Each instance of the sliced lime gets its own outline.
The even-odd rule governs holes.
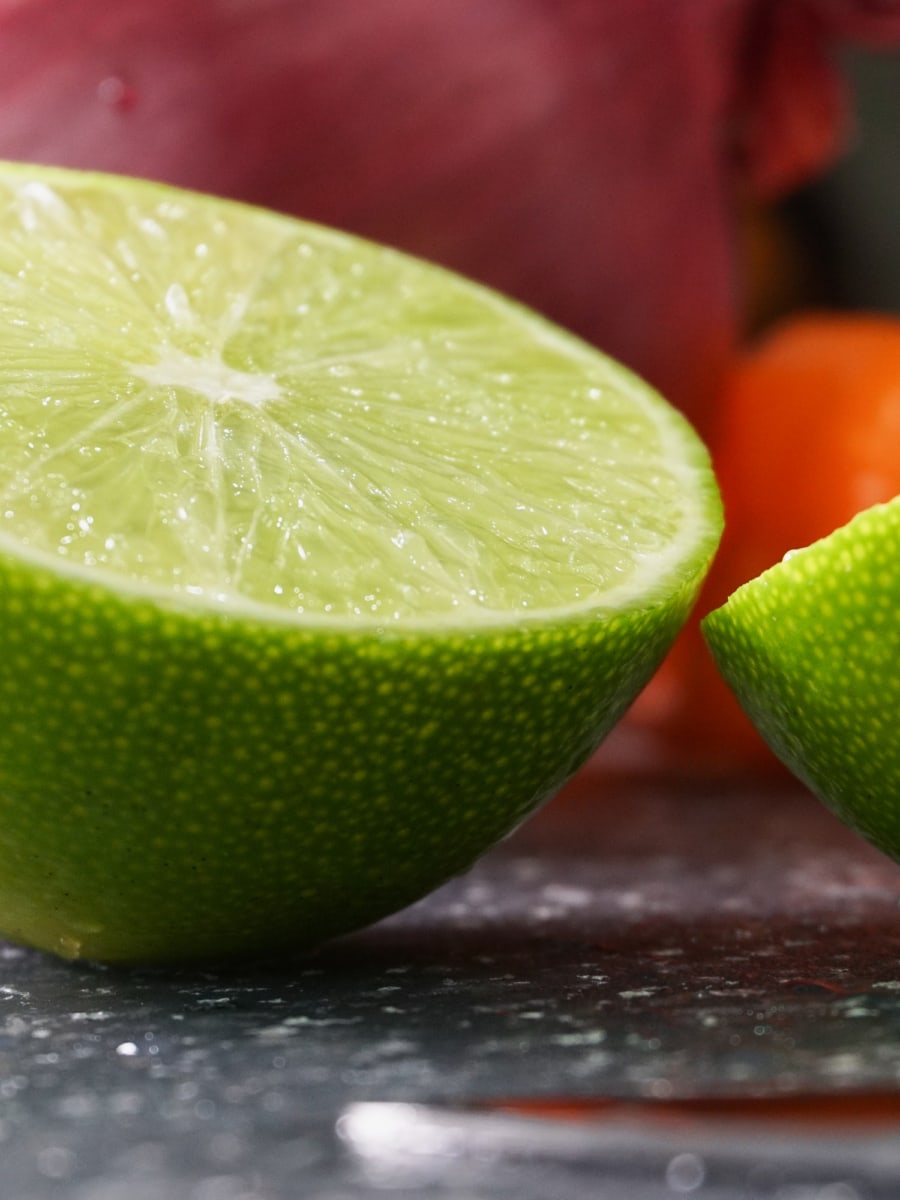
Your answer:
[[[684,421],[644,384],[602,355],[505,299],[436,268],[342,234],[245,207],[132,180],[7,164],[0,171],[0,926],[8,935],[62,952],[108,958],[184,958],[314,941],[399,908],[463,867],[557,788],[592,750],[653,670],[689,608],[719,536],[719,502],[705,452]]]
[[[704,618],[703,629],[720,670],[773,750],[837,815],[893,857],[900,860],[900,674],[900,498],[867,510],[826,538],[787,556],[783,561],[736,591],[725,604]]]

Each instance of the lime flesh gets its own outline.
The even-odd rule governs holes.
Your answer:
[[[900,674],[900,498],[867,510],[826,538],[796,552],[737,591],[703,621],[704,633],[720,670],[772,749],[839,817],[896,860],[900,860]]]
[[[318,941],[400,908],[466,866],[562,784],[594,748],[650,675],[688,612],[719,537],[719,500],[704,450],[684,421],[644,384],[605,357],[509,301],[441,270],[345,235],[250,208],[131,180],[7,164],[0,172],[0,929],[8,936],[68,955],[122,960],[204,958]]]

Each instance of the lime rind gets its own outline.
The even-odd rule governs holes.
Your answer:
[[[900,747],[896,734],[900,707],[900,496],[896,499],[867,509],[827,537],[788,554],[782,561],[736,590],[725,604],[705,617],[701,625],[720,671],[774,753],[842,819],[895,858],[900,858]]]
[[[169,604],[212,606],[272,619],[366,627],[472,625],[539,621],[657,601],[684,580],[701,576],[715,548],[721,518],[708,458],[687,424],[640,380],[576,339],[488,289],[359,239],[237,204],[129,180],[11,166],[0,168],[0,312],[4,322],[4,455],[0,467],[0,546],[5,554]]]
[[[693,588],[682,587],[655,609],[619,612],[602,621],[480,630],[330,629],[246,618],[215,610],[164,610],[152,601],[18,564],[0,571],[0,715],[0,926],[5,936],[64,955],[112,961],[187,961],[313,945],[398,910],[464,869],[553,794],[593,751],[650,676],[686,615]]]

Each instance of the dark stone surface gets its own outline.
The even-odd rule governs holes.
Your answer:
[[[841,827],[812,799],[784,782],[742,788],[603,785],[585,779],[462,878],[402,915],[305,958],[205,971],[121,970],[65,963],[9,946],[0,957],[0,1198],[15,1200],[274,1200],[301,1195],[330,1200],[397,1195],[569,1200],[690,1195],[707,1200],[873,1200],[900,1194],[900,1153],[891,1134],[900,1112],[900,870]]]

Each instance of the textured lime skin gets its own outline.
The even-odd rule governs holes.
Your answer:
[[[702,627],[719,669],[775,754],[841,818],[895,860],[900,859],[900,504],[900,499],[866,510],[830,536],[795,554],[736,591],[724,605],[706,617]]]
[[[204,959],[314,943],[403,907],[463,868],[557,789],[595,747],[652,672],[687,613],[705,564],[672,585],[657,604],[536,624],[440,632],[330,631],[185,605],[171,607],[18,561],[0,559],[0,922],[4,935],[66,956],[116,960]]]

